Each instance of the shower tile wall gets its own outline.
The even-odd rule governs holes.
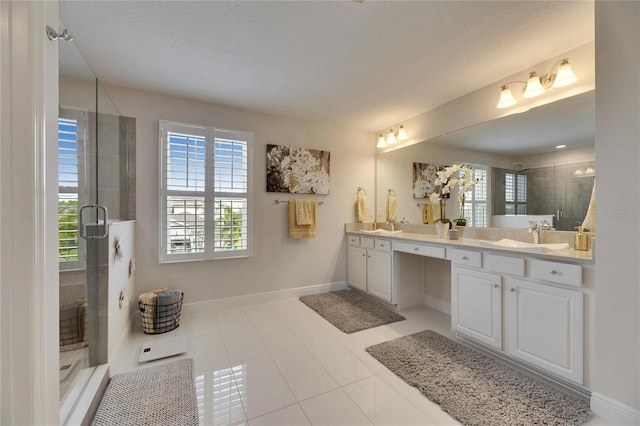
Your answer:
[[[527,214],[534,215],[556,215],[561,211],[560,217],[554,218],[554,227],[559,230],[571,231],[582,224],[589,204],[595,177],[591,176],[575,176],[576,169],[584,170],[589,166],[593,166],[594,162],[584,162],[564,165],[534,168],[518,173],[527,176]],[[514,171],[505,169],[492,168],[492,215],[505,215],[505,173]]]
[[[106,206],[108,210],[110,220],[130,220],[135,219],[135,181],[131,182],[135,175],[135,119],[107,114],[98,114],[98,186],[99,204]],[[96,163],[95,158],[96,149],[95,136],[95,114],[90,112],[89,117],[87,153],[87,193],[89,202],[96,202],[96,192],[95,182],[91,177],[95,176]],[[133,155],[133,159],[128,157]]]
[[[528,177],[528,204],[531,214],[561,214],[554,219],[554,227],[559,230],[571,231],[581,224],[585,217],[590,199],[595,177],[591,176],[587,177],[582,176],[578,177],[574,173],[576,169],[584,169],[588,166],[594,166],[590,163],[579,163],[530,169],[527,173]]]
[[[574,173],[576,169],[585,169],[588,165],[593,166],[593,163],[581,163],[563,166],[556,166],[555,175],[555,186],[554,191],[556,195],[554,201],[556,209],[562,208],[563,216],[558,221],[558,229],[570,231],[581,225],[585,217],[589,204],[595,177],[593,176],[576,176]]]

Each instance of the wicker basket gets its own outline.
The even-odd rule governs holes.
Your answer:
[[[159,334],[171,331],[177,328],[180,323],[180,317],[184,294],[181,293],[180,298],[177,302],[165,305],[148,304],[140,301],[138,302],[141,315],[143,330],[145,334]]]

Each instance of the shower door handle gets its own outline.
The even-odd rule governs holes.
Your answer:
[[[96,204],[82,205],[78,212],[79,233],[81,237],[88,240],[102,239],[108,236],[108,212],[106,207]],[[90,209],[94,209],[96,213],[96,221],[94,230],[90,233],[87,232],[88,226],[85,222],[84,216],[86,211]],[[102,224],[100,222],[102,212]]]

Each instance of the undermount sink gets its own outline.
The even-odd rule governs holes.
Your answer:
[[[569,244],[565,243],[545,244],[536,244],[507,239],[502,239],[498,241],[494,241],[480,240],[480,246],[508,249],[531,252],[542,253],[563,250],[568,248]]]
[[[396,230],[392,231],[383,229],[378,229],[374,230],[361,230],[361,232],[362,232],[379,235],[387,235],[398,234],[404,232],[401,230]]]

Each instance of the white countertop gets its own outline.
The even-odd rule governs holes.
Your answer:
[[[387,235],[379,235],[352,229],[347,229],[347,233],[369,237],[389,240],[426,243],[442,246],[447,246],[459,248],[473,248],[485,251],[516,254],[523,256],[527,256],[539,258],[544,258],[552,260],[559,260],[583,263],[593,263],[593,254],[591,250],[585,251],[578,251],[571,248],[552,252],[538,253],[506,248],[490,247],[479,245],[482,240],[469,238],[461,238],[457,240],[451,240],[433,235],[405,232]]]

